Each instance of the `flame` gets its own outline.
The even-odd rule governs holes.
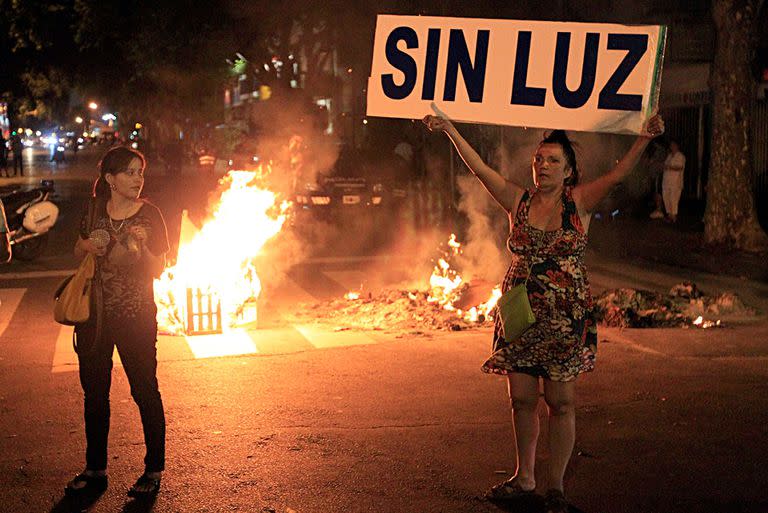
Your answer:
[[[158,305],[158,321],[160,330],[166,333],[180,334],[186,331],[186,324],[183,310],[186,306],[187,289],[198,289],[221,300],[222,328],[228,328],[236,325],[246,303],[254,304],[261,291],[261,285],[254,263],[265,243],[279,233],[286,219],[290,203],[286,201],[279,203],[276,194],[262,187],[264,177],[271,171],[268,167],[265,175],[261,167],[255,171],[230,171],[220,182],[223,188],[218,204],[210,217],[190,241],[180,246],[176,264],[166,269],[160,278],[155,281],[155,298]]]
[[[465,283],[459,272],[451,267],[448,260],[461,254],[461,245],[457,240],[455,234],[451,234],[447,244],[449,248],[437,262],[429,281],[430,288],[428,298],[429,302],[439,304],[443,309],[456,312],[458,316],[469,322],[480,322],[491,313],[501,295],[500,287],[496,286],[492,291],[488,300],[465,311],[457,309],[454,305],[461,295],[461,286]]]
[[[699,316],[693,321],[693,325],[705,329],[715,327],[719,327],[721,324],[721,320],[711,321],[704,320],[703,316]]]

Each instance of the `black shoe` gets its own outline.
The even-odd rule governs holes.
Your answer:
[[[106,475],[89,475],[85,473],[80,473],[71,480],[65,487],[65,495],[70,497],[79,496],[99,496],[107,489],[108,483],[108,479]],[[84,485],[80,486],[81,483],[85,483]]]
[[[153,498],[158,494],[161,482],[160,478],[152,478],[145,474],[144,473],[128,491],[127,494],[130,497],[140,499]],[[138,489],[147,486],[145,485],[150,485],[149,489],[143,490]]]

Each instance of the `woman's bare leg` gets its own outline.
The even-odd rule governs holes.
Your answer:
[[[557,382],[544,379],[544,390],[545,400],[549,409],[549,448],[550,454],[549,475],[549,482],[548,487],[563,491],[563,477],[575,444],[575,381],[567,382]]]
[[[539,392],[538,378],[523,373],[512,373],[508,375],[509,392],[512,408],[514,432],[517,450],[517,462],[516,479],[521,487],[527,490],[535,488],[535,477],[534,472],[537,440],[539,433],[539,421],[537,411]]]

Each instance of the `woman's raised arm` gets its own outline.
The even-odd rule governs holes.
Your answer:
[[[633,145],[617,163],[611,171],[591,182],[576,186],[573,191],[573,197],[579,212],[593,212],[613,187],[622,181],[635,167],[645,149],[651,140],[664,133],[664,121],[657,113],[648,122],[644,133],[638,136]]]
[[[486,164],[470,144],[464,139],[450,120],[440,117],[429,115],[422,119],[429,129],[444,131],[450,138],[464,162],[473,174],[477,176],[491,196],[508,212],[513,211],[516,207],[523,192],[523,188],[506,179],[500,174]]]

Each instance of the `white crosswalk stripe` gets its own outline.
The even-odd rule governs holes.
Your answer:
[[[304,325],[294,325],[293,327],[316,348],[346,347],[350,346],[374,344],[376,341],[362,332],[338,331],[327,331],[314,326]]]
[[[309,350],[368,345],[378,343],[374,338],[362,332],[332,331],[309,325],[293,325],[289,327],[277,329],[252,330],[234,329],[222,334],[195,336],[158,336],[158,361],[176,361],[186,359],[201,359],[228,356],[260,354],[287,354]],[[62,326],[57,337],[51,371],[53,373],[74,372],[78,370],[77,358],[72,345],[72,327]],[[121,366],[118,352],[114,351],[114,366]]]
[[[7,288],[3,289],[0,289],[0,336],[3,335],[16,310],[20,304],[27,289],[25,288]]]
[[[215,357],[254,354],[259,352],[254,341],[245,330],[235,329],[225,334],[220,334],[196,336],[192,337],[184,337],[193,354],[196,359]]]

